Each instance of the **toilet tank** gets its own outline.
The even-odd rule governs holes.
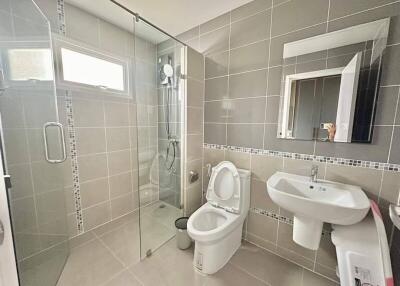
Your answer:
[[[250,185],[251,173],[249,170],[241,169],[237,169],[240,177],[241,193],[241,209],[240,214],[243,215],[247,216],[250,206]]]

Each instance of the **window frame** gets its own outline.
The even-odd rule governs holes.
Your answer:
[[[130,76],[129,59],[124,58],[109,54],[94,48],[82,45],[64,37],[54,36],[54,48],[56,71],[56,79],[57,87],[72,90],[82,91],[82,89],[87,90],[90,92],[100,92],[123,97],[129,97],[130,91]],[[119,90],[102,86],[97,86],[73,81],[69,81],[64,79],[63,69],[62,48],[88,56],[92,57],[122,66],[123,70],[123,84],[124,90]]]
[[[33,86],[44,89],[48,88],[49,84],[54,84],[55,80],[54,67],[52,63],[48,68],[51,68],[52,78],[47,80],[36,79],[16,80],[12,79],[10,74],[11,64],[7,55],[8,54],[4,52],[10,48],[15,50],[22,49],[45,49],[50,51],[51,62],[55,61],[54,60],[54,56],[52,46],[50,41],[34,41],[36,42],[28,41],[22,41],[18,42],[13,42],[9,44],[8,42],[4,42],[0,44],[0,49],[2,50],[0,53],[0,69],[3,64],[3,70],[4,78],[6,85],[15,88],[30,88]]]

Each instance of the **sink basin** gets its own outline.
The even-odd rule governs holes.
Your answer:
[[[323,180],[319,180],[312,183],[310,177],[302,176],[281,172],[277,172],[267,180],[267,186],[268,193],[272,200],[278,205],[294,214],[294,223],[293,238],[295,242],[303,246],[314,250],[318,248],[322,232],[323,223],[325,222],[340,225],[350,225],[361,221],[368,213],[370,206],[370,202],[366,195],[360,187]]]

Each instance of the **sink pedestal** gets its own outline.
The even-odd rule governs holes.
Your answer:
[[[319,246],[322,233],[323,226],[323,222],[319,220],[316,220],[309,218],[298,216],[294,216],[293,235],[293,240],[298,244],[308,249],[317,250]]]

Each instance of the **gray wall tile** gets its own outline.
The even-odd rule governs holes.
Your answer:
[[[263,12],[236,22],[232,23],[231,28],[230,43],[230,47],[233,48],[256,42],[262,40],[269,38],[270,28],[271,14],[271,10],[267,10],[266,12]]]
[[[226,122],[227,118],[227,113],[225,101],[214,101],[210,102],[205,102],[204,108],[205,106],[204,117],[204,122],[209,123],[221,123]]]
[[[388,40],[388,44],[396,44],[400,42],[400,16],[394,16],[392,17],[391,18],[391,22],[389,30]]]
[[[227,25],[230,23],[230,13],[228,12],[213,19],[205,23],[200,25],[200,34],[203,34],[217,29]]]
[[[106,178],[96,180],[87,182],[81,184],[81,191],[82,207],[85,208],[107,201],[109,198],[108,179]]]
[[[281,91],[282,83],[282,67],[280,66],[277,67],[269,68],[268,77],[268,87],[267,94],[268,96],[275,95],[280,95]]]
[[[108,175],[107,170],[107,163],[106,154],[98,154],[94,155],[90,155],[82,156],[78,157],[78,159],[80,178],[81,182],[84,182],[88,180],[92,180],[98,178],[105,177]]]
[[[329,4],[329,0],[322,0],[318,1],[308,0],[293,0],[282,4],[273,9],[272,28],[272,36],[281,35],[292,31],[297,30],[317,24],[324,22],[327,20]]]
[[[314,142],[312,141],[293,140],[279,139],[277,137],[277,124],[265,124],[265,134],[264,149],[271,150],[284,151],[296,153],[308,154],[312,154],[314,149]]]
[[[399,10],[400,4],[393,1],[389,1],[393,4],[385,5],[378,8],[373,9],[377,5],[371,5],[370,7],[371,9],[366,11],[342,18],[336,19],[336,20],[331,17],[329,18],[329,22],[328,31],[333,31],[360,24],[377,20],[383,18],[393,16],[399,16]],[[351,1],[351,3],[347,1],[351,6],[353,2],[362,3],[366,3],[370,1]],[[382,2],[378,0],[373,2]],[[342,0],[338,2],[343,2]]]
[[[99,21],[96,17],[79,9],[71,5],[65,4],[65,20],[68,27],[67,32],[67,36],[79,41],[89,44],[95,47],[99,46],[98,30],[99,28]]]
[[[330,19],[333,19],[341,17],[370,9],[373,7],[381,6],[387,4],[391,2],[393,2],[393,0],[376,0],[356,1],[336,0],[331,2],[330,11],[330,16],[329,14]]]
[[[357,185],[361,187],[368,195],[372,199],[376,200],[379,194],[381,178],[382,178],[382,171],[364,168],[350,167],[346,166],[330,165],[328,163],[326,170],[326,179],[328,180],[335,181],[347,184]]]
[[[83,100],[73,98],[73,109],[74,107],[73,114],[76,127],[100,127],[104,126],[104,115],[103,104],[101,101]]]
[[[215,54],[206,56],[205,59],[205,79],[221,76],[227,75],[228,73],[228,58],[229,52],[223,52]]]
[[[269,41],[262,41],[262,42],[254,44],[231,50],[230,57],[230,62],[229,73],[236,73],[248,71],[265,68],[267,67],[268,59],[268,47]]]
[[[286,35],[281,36],[272,38],[271,42],[270,51],[270,58],[269,67],[274,66],[281,65],[283,61],[283,48],[284,44],[290,42],[295,41],[325,33],[326,29],[326,23],[318,25],[298,31],[292,32]]]
[[[7,13],[3,11],[0,11],[0,39],[4,40],[6,39],[10,39],[13,37],[12,18],[10,13]]]
[[[388,157],[391,135],[392,131],[392,127],[384,126],[376,126],[373,131],[373,138],[371,144],[360,144],[354,143],[350,144],[346,143],[338,143],[332,144],[325,142],[316,142],[315,153],[317,155],[329,156],[362,160],[368,160],[380,162],[386,162]]]
[[[395,45],[397,46],[391,46],[386,48],[384,52],[383,63],[383,68],[381,80],[381,85],[397,85],[400,83],[400,79],[398,75],[400,72],[400,68],[398,64],[397,64],[400,60],[400,45]]]
[[[77,151],[79,155],[91,154],[96,153],[102,153],[106,151],[106,143],[105,128],[76,128]]]
[[[228,110],[228,123],[263,123],[265,115],[266,99],[264,96],[259,98],[238,99],[232,100],[227,100]]]
[[[280,98],[281,100],[280,96],[273,96],[267,98],[267,108],[265,118],[265,122],[268,123],[278,123],[279,116]]]
[[[397,125],[394,129],[392,142],[392,146],[391,148],[389,162],[392,163],[396,164],[400,164],[400,127],[398,126]]]
[[[266,81],[268,70],[261,70],[257,71],[240,74],[230,76],[229,85],[229,98],[240,98],[255,97],[266,96],[266,86],[267,85]]]
[[[379,194],[379,205],[384,205],[382,206],[388,207],[389,203],[396,204],[399,196],[400,187],[399,189],[400,181],[400,173],[396,172],[384,171],[383,174],[382,185],[381,190]]]
[[[204,54],[205,55],[218,52],[227,51],[229,48],[229,26],[227,26],[200,36],[200,48],[199,52]]]
[[[245,147],[262,148],[263,144],[263,134],[264,129],[262,124],[228,124],[227,127],[228,132],[227,139],[227,144],[234,146]]]
[[[202,55],[188,47],[187,58],[188,56],[187,60],[189,63],[187,72],[189,77],[200,80],[204,80],[204,58]]]
[[[392,125],[394,121],[395,113],[397,105],[399,89],[398,87],[381,87],[379,91],[377,104],[375,118],[375,125]]]
[[[226,76],[224,77],[217,78],[211,79],[209,79],[205,81],[205,99],[206,101],[213,100],[221,100],[228,97],[228,77]]]
[[[226,124],[205,123],[204,126],[204,142],[215,144],[225,145],[226,143]]]
[[[203,106],[204,96],[204,82],[195,80],[193,79],[188,79],[187,82],[187,105],[193,107],[201,107]]]
[[[231,16],[231,21],[236,21],[254,14],[272,7],[272,0],[256,0],[248,3],[233,10],[232,9]]]
[[[188,42],[190,40],[194,38],[199,37],[200,30],[200,26],[197,26],[187,31],[176,36],[178,39],[184,42]]]

